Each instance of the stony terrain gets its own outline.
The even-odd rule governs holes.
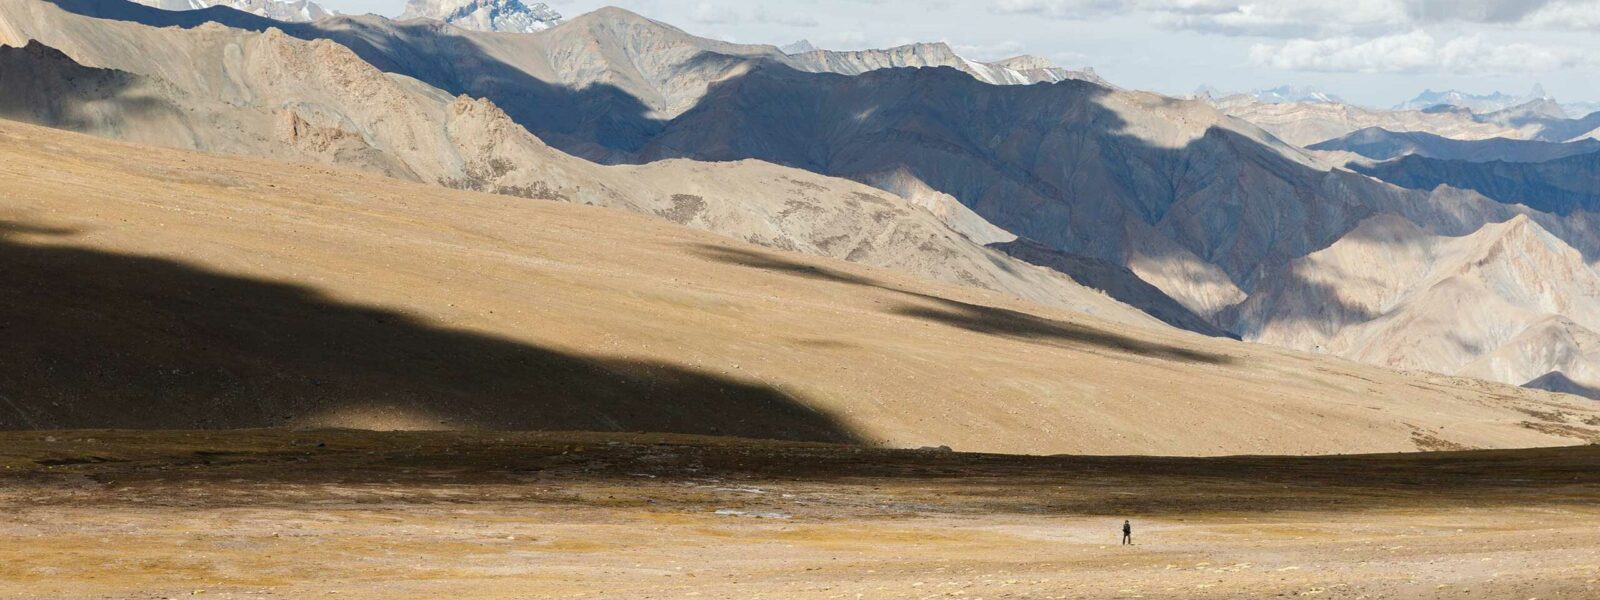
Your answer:
[[[36,127],[0,123],[0,268],[13,283],[0,289],[0,352],[17,359],[0,362],[3,428],[209,428],[278,426],[655,431],[1030,453],[1164,454],[1311,453],[1580,445],[1600,434],[1600,410],[1586,400],[1468,379],[1402,373],[1290,351],[1185,333],[1159,324],[1132,325],[859,265],[745,244],[620,210],[450,190],[347,171],[127,145]]]
[[[163,432],[65,431],[0,434],[0,594],[8,598],[523,598],[1072,598],[1228,599],[1246,597],[1477,599],[1587,598],[1600,582],[1600,452],[1596,448],[1304,458],[1244,457],[1213,459],[998,456],[653,435],[400,433],[309,431]],[[1124,518],[1134,523],[1134,545],[1118,545],[1117,528]]]

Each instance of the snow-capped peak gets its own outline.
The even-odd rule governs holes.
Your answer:
[[[544,30],[561,23],[563,16],[544,3],[525,4],[522,0],[409,0],[400,19],[425,18],[440,20],[469,30],[505,32],[528,33]]]
[[[311,0],[132,0],[137,3],[165,10],[177,11],[205,9],[214,6],[223,6],[275,20],[287,22],[307,22],[335,15],[333,11],[325,9]]]

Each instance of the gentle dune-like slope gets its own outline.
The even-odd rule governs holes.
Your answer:
[[[761,248],[621,211],[442,189],[346,171],[129,145],[20,124],[0,123],[0,266],[9,284],[0,290],[0,390],[0,424],[7,428],[317,426],[396,428],[447,427],[686,432],[1017,452],[1208,454],[1338,452],[1574,444],[1594,439],[1598,411],[1574,398],[1468,380],[1411,376],[1341,361],[1159,329],[1129,327],[965,288],[926,283],[889,271]]]

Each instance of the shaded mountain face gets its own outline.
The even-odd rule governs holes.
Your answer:
[[[518,0],[408,0],[404,12],[400,15],[399,20],[423,18],[439,20],[468,30],[501,32],[530,33],[547,29],[561,23],[562,15],[544,3],[537,2],[530,5]]]
[[[1066,274],[1079,283],[1102,292],[1119,301],[1136,308],[1174,327],[1218,337],[1228,337],[1228,333],[1209,322],[1141,278],[1128,268],[1102,260],[1061,252],[1039,243],[1020,238],[1009,242],[996,243],[989,246],[1024,261]]]
[[[1108,90],[1082,81],[1020,87],[985,86],[950,70],[886,70],[849,77],[800,73],[773,66],[718,85],[695,109],[674,120],[639,156],[642,161],[676,156],[708,160],[757,158],[874,184],[884,174],[908,174],[927,186],[953,196],[991,224],[1054,249],[1123,264],[1203,317],[1243,300],[1269,266],[1281,263],[1332,243],[1368,215],[1401,211],[1442,232],[1464,233],[1515,211],[1481,198],[1439,197],[1400,190],[1348,172],[1321,170],[1296,150],[1247,124],[1223,116],[1203,103]]]
[[[1600,211],[1600,148],[1587,153],[1541,162],[1478,162],[1436,159],[1418,155],[1368,166],[1352,165],[1355,170],[1403,187],[1422,190],[1431,190],[1442,185],[1474,191],[1504,203],[1525,205],[1536,210],[1563,215]],[[1596,145],[1591,139],[1589,145]]]
[[[1394,132],[1379,128],[1366,128],[1342,137],[1307,146],[1312,150],[1353,153],[1373,160],[1384,161],[1406,156],[1473,162],[1537,162],[1600,151],[1600,140],[1586,139],[1563,143],[1497,138],[1478,140],[1458,140],[1423,132]]]
[[[131,0],[144,5],[170,11],[200,10],[216,6],[230,8],[262,17],[285,22],[308,22],[333,16],[333,12],[325,9],[311,0]]]

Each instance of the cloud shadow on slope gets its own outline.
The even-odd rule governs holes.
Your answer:
[[[696,246],[698,255],[719,262],[841,284],[874,288],[902,295],[911,301],[889,306],[886,313],[933,322],[982,334],[1022,341],[1090,351],[1105,351],[1168,360],[1209,364],[1230,364],[1233,360],[1231,356],[1142,340],[1090,326],[1049,319],[1018,311],[966,302],[905,290],[862,276],[790,260],[774,254],[710,244]]]
[[[227,428],[295,425],[420,428],[687,433],[828,442],[860,442],[848,426],[775,388],[660,362],[589,356],[431,324],[396,310],[337,301],[309,287],[218,272],[163,258],[119,254],[62,242],[77,232],[10,222],[0,224],[0,356],[0,429],[71,428]]]

